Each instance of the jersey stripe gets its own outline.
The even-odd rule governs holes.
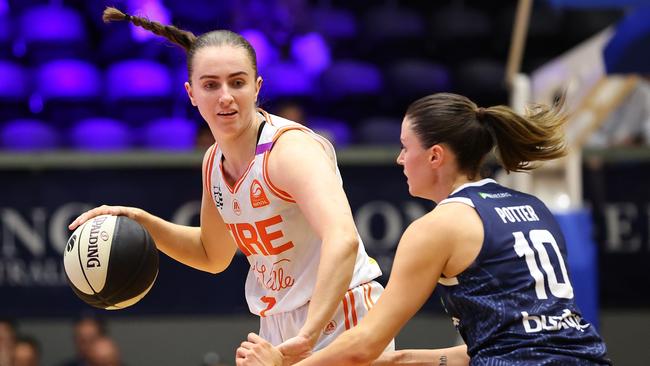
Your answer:
[[[205,179],[206,188],[207,192],[211,192],[211,188],[212,184],[211,182],[212,178],[212,172],[214,157],[217,150],[216,143],[209,148],[213,150],[208,154],[208,160],[205,167],[205,173],[206,181]]]
[[[353,326],[356,326],[357,324],[357,318],[355,302],[354,295],[352,291],[353,290],[348,290],[348,292],[347,293],[350,299],[350,303],[352,322]]]
[[[343,301],[343,311],[345,318],[345,326],[346,330],[349,330],[350,328],[350,323],[348,315],[348,307],[347,298],[348,297],[344,296]]]

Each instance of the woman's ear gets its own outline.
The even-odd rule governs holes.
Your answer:
[[[256,81],[256,87],[255,100],[257,103],[258,96],[262,86],[263,82],[263,80],[261,76],[258,76],[257,80]]]
[[[184,84],[185,89],[187,93],[192,105],[194,106],[198,106],[197,105],[194,99],[193,94],[192,87],[190,83],[186,81]]]
[[[438,144],[436,144],[429,148],[429,158],[430,166],[433,168],[439,168],[442,163],[444,162],[445,154],[447,153],[446,149],[442,146]]]

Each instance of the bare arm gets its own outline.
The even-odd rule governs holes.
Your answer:
[[[407,349],[384,353],[370,365],[374,366],[464,366],[468,366],[470,359],[467,353],[467,349],[466,345],[458,345],[460,346],[438,349]]]
[[[68,226],[71,230],[82,224],[93,217],[104,214],[123,215],[133,219],[143,225],[152,236],[158,249],[178,261],[194,268],[209,272],[216,273],[223,271],[230,263],[235,253],[237,248],[222,219],[211,199],[210,192],[206,191],[205,184],[203,184],[203,194],[201,206],[201,227],[191,227],[172,223],[138,208],[119,206],[101,206],[93,209],[81,215]],[[205,176],[208,153],[205,153],[202,172]],[[203,176],[204,183],[207,177]]]
[[[384,292],[377,303],[357,327],[345,332],[332,344],[299,363],[299,365],[366,365],[375,360],[408,320],[415,314],[431,294],[453,250],[451,236],[445,225],[441,225],[433,219],[436,209],[408,226],[399,244],[390,279]]]
[[[331,318],[349,286],[351,281],[358,248],[358,238],[350,207],[336,172],[334,163],[319,143],[301,131],[287,131],[279,138],[269,158],[269,176],[276,185],[290,194],[295,200],[309,223],[322,240],[321,254],[315,287],[311,298],[306,321],[298,335],[307,339],[311,350],[326,324]]]

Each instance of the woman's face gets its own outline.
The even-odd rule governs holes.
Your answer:
[[[408,117],[405,117],[402,123],[400,139],[402,147],[397,159],[397,164],[403,166],[404,173],[407,178],[407,183],[409,187],[409,193],[413,196],[425,198],[430,198],[428,193],[432,188],[432,184],[435,183],[435,177],[431,168],[431,149],[425,149],[422,145],[420,140],[412,129]]]
[[[192,103],[198,110],[209,126],[216,138],[237,136],[253,123],[256,110],[256,102],[262,81],[261,77],[257,77],[247,53],[243,48],[225,45],[202,48],[195,53],[193,63],[193,73],[190,77],[192,82],[185,84],[186,89]]]

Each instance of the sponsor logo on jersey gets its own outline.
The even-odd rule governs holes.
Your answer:
[[[257,208],[265,206],[271,204],[267,197],[265,192],[257,179],[254,179],[250,187],[250,198],[251,204],[253,208]]]
[[[564,309],[561,315],[556,316],[550,315],[530,315],[529,313],[522,311],[522,322],[526,333],[537,333],[543,331],[558,331],[565,329],[574,328],[582,332],[591,325],[587,323],[582,324],[582,319],[580,315],[573,312],[568,309]]]
[[[512,196],[511,194],[507,192],[489,193],[479,192],[479,196],[484,199],[490,198],[491,199],[498,199],[510,197]]]
[[[237,216],[241,215],[241,207],[238,201],[239,200],[233,199],[233,202],[232,207],[233,211]]]
[[[222,194],[220,185],[213,185],[212,190],[213,197],[215,202],[218,209],[222,209],[223,207],[223,194]]]
[[[332,334],[335,331],[337,324],[335,321],[336,320],[331,320],[325,327],[323,331],[323,334],[328,335]]]

